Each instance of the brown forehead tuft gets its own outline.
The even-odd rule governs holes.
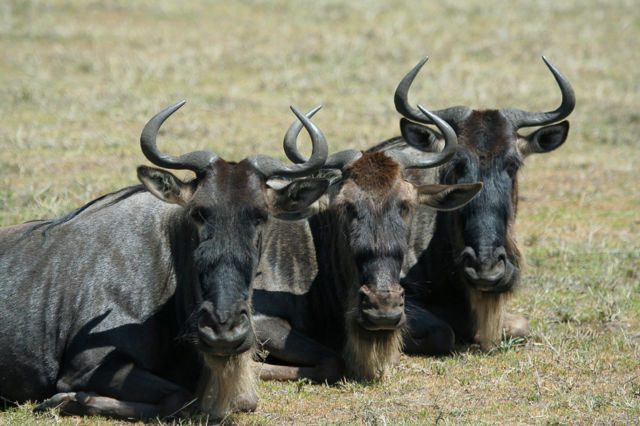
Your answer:
[[[205,178],[201,179],[202,194],[203,200],[208,204],[227,204],[230,208],[234,206],[251,205],[256,205],[261,203],[262,198],[258,196],[265,188],[263,176],[251,163],[246,160],[238,162],[228,162],[220,158],[216,162],[211,165]]]
[[[480,158],[489,160],[505,152],[515,141],[515,133],[507,119],[497,110],[485,110],[483,111],[475,111],[460,125],[459,140],[459,144],[465,147],[471,152],[477,153]]]
[[[381,190],[386,189],[390,189],[400,174],[401,170],[401,165],[388,156],[383,152],[363,152],[362,157],[352,163],[348,170],[349,177],[359,186],[364,189],[376,189]]]

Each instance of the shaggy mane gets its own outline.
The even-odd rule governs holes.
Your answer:
[[[408,145],[402,137],[403,136],[397,136],[392,138],[391,138],[380,143],[366,150],[366,153],[379,152],[385,151],[391,149],[402,149],[407,147]]]
[[[101,207],[101,208],[106,208],[120,202],[129,197],[135,194],[147,190],[141,185],[136,185],[103,195],[89,202],[83,206],[75,209],[65,215],[55,219],[45,220],[34,225],[23,234],[23,238],[26,237],[34,231],[41,228],[43,236],[46,239],[47,234],[52,228],[70,221],[86,210],[90,207],[110,196],[118,194],[118,197]]]

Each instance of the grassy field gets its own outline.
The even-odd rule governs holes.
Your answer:
[[[459,423],[498,423],[625,424],[640,423],[640,155],[636,138],[640,131],[640,7],[635,0],[498,1],[446,0],[441,2],[377,1],[187,1],[5,0],[0,5],[0,226],[60,215],[104,193],[135,183],[135,167],[145,162],[138,145],[139,132],[147,119],[164,107],[184,98],[189,103],[167,123],[159,141],[161,149],[176,154],[197,149],[210,149],[227,159],[240,159],[257,152],[282,157],[281,139],[292,118],[288,104],[307,110],[321,102],[325,107],[314,120],[326,134],[331,149],[363,149],[398,133],[398,117],[391,100],[396,83],[424,54],[432,56],[412,90],[412,99],[433,110],[462,103],[478,109],[507,106],[546,111],[559,105],[559,90],[539,56],[545,55],[572,81],[578,100],[567,144],[551,154],[529,158],[521,176],[521,204],[517,227],[527,262],[521,288],[510,307],[529,318],[535,334],[526,342],[504,341],[488,354],[468,346],[445,358],[404,357],[380,384],[345,382],[333,387],[305,383],[259,383],[260,406],[255,414],[230,416],[226,422],[245,424],[326,423],[376,424]],[[108,424],[105,419],[67,419],[50,414],[33,416],[30,404],[0,412],[0,424]],[[183,424],[203,422],[196,417]]]

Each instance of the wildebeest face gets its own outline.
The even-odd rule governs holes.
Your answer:
[[[163,122],[185,103],[182,101],[158,113],[145,125],[140,138],[142,151],[151,162],[165,168],[194,171],[196,175],[195,179],[185,183],[166,170],[142,166],[138,168],[138,177],[149,192],[165,202],[182,206],[174,214],[182,217],[175,221],[183,264],[179,268],[186,277],[179,280],[182,293],[186,293],[183,310],[191,311],[186,313],[185,337],[203,351],[215,355],[232,355],[246,351],[253,345],[254,335],[250,312],[251,286],[261,251],[261,234],[271,214],[286,219],[295,219],[309,214],[309,206],[326,191],[329,182],[324,179],[304,178],[321,168],[327,158],[328,151],[324,135],[309,119],[292,106],[292,110],[311,137],[312,153],[309,159],[301,164],[289,165],[266,155],[253,155],[238,163],[226,162],[210,151],[195,151],[177,157],[159,152],[156,143],[156,136]],[[277,189],[271,188],[268,181],[275,176],[293,179],[298,178]],[[285,134],[285,146],[295,146],[299,131]]]
[[[450,239],[456,251],[459,270],[464,280],[472,287],[485,292],[502,292],[510,290],[518,282],[520,274],[519,266],[520,254],[514,240],[513,231],[518,198],[517,174],[526,155],[551,151],[561,145],[567,137],[568,122],[542,127],[527,137],[518,135],[517,130],[499,110],[471,111],[466,119],[455,124],[459,144],[455,155],[450,162],[442,166],[439,180],[445,184],[480,182],[484,183],[484,190],[467,205],[456,211],[441,214],[440,218],[446,225]],[[424,127],[413,124],[405,120],[402,125],[404,138],[420,138],[424,141],[437,139],[437,135]]]
[[[441,209],[455,208],[467,202],[479,191],[481,184],[449,186],[443,185],[429,185],[418,187],[403,179],[401,165],[381,152],[365,153],[344,170],[342,182],[332,202],[338,215],[347,252],[351,259],[354,288],[349,290],[352,319],[361,327],[368,330],[391,330],[402,326],[406,319],[404,311],[404,291],[400,284],[400,274],[404,258],[408,249],[408,221],[417,204],[422,204]]]
[[[276,190],[269,187],[265,176],[246,160],[236,164],[218,159],[193,181],[183,182],[167,171],[145,167],[139,169],[140,179],[149,191],[164,201],[181,205],[184,209],[184,219],[193,233],[192,259],[199,303],[187,326],[192,338],[197,335],[197,345],[201,350],[219,355],[227,355],[248,350],[254,343],[254,334],[251,322],[251,285],[261,253],[261,239],[263,230],[271,215],[280,215],[284,213],[291,219],[304,215],[306,210],[326,189],[328,182],[322,179],[305,179],[294,181],[283,188]]]
[[[569,126],[567,121],[559,122],[570,114],[575,106],[575,95],[569,81],[543,56],[545,63],[553,75],[561,91],[562,97],[561,105],[555,110],[547,112],[533,112],[507,107],[496,110],[477,111],[464,106],[456,106],[436,111],[432,114],[445,121],[454,129],[459,141],[454,159],[441,168],[440,182],[451,183],[479,181],[485,183],[483,193],[462,210],[438,216],[450,233],[441,237],[453,240],[454,250],[458,251],[458,261],[463,279],[476,289],[488,292],[502,292],[510,290],[518,280],[520,255],[513,236],[513,226],[517,205],[517,173],[524,158],[527,154],[550,152],[566,141]],[[415,77],[428,58],[423,58],[401,81],[397,88],[394,99],[396,108],[404,117],[401,122],[402,135],[409,145],[427,150],[436,151],[439,145],[437,133],[409,121],[424,124],[438,124],[435,120],[424,111],[413,108],[408,101],[408,92]],[[527,136],[519,136],[518,129],[535,126],[539,129]]]

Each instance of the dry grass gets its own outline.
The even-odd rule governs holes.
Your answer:
[[[11,0],[0,3],[0,225],[59,215],[103,193],[135,182],[135,166],[144,161],[136,142],[144,121],[162,108],[184,97],[189,103],[168,122],[160,140],[162,149],[175,153],[207,147],[232,160],[258,152],[283,157],[280,139],[293,117],[287,107],[292,103],[305,110],[323,102],[325,107],[315,120],[325,132],[332,149],[364,148],[399,132],[391,97],[397,81],[426,53],[432,57],[413,89],[414,100],[434,109],[457,104],[486,108],[510,105],[533,110],[549,110],[559,103],[557,90],[539,55],[547,55],[572,81],[578,99],[568,143],[554,154],[529,158],[521,179],[522,204],[517,227],[528,262],[521,290],[510,306],[530,318],[535,334],[528,342],[505,341],[488,355],[471,346],[445,358],[405,357],[381,384],[348,383],[332,387],[298,383],[260,383],[260,406],[255,414],[231,416],[229,423],[349,423],[358,424],[439,423],[637,423],[640,415],[640,162],[635,135],[640,134],[640,14],[635,0],[448,1],[438,2],[378,1],[346,2],[334,0],[300,1],[173,2],[52,0],[46,1]],[[26,405],[0,413],[0,424],[106,424],[106,419],[61,419],[51,414],[35,417]]]

